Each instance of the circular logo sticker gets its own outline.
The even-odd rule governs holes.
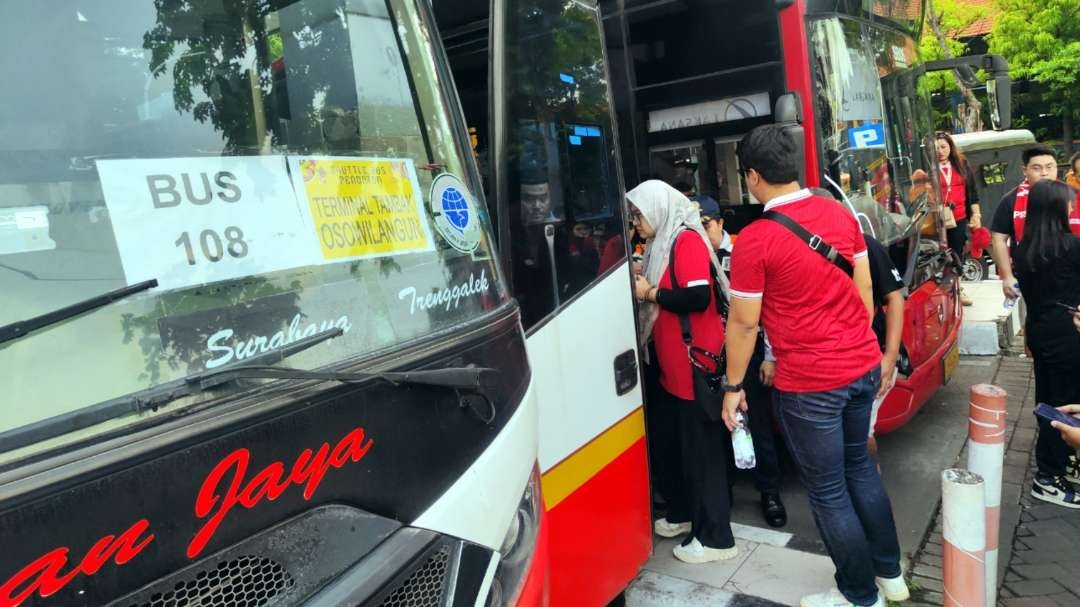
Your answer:
[[[432,185],[429,202],[436,229],[451,246],[459,251],[469,253],[475,250],[479,244],[481,231],[475,203],[465,186],[455,175],[443,174],[436,178]]]

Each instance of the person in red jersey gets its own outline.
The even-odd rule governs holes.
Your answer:
[[[735,245],[731,265],[731,303],[726,334],[727,372],[723,382],[725,422],[734,429],[736,409],[747,409],[742,386],[761,324],[768,333],[777,362],[773,402],[783,434],[807,491],[817,527],[836,568],[836,589],[802,598],[803,607],[884,606],[886,599],[900,601],[909,597],[900,566],[900,549],[891,504],[866,444],[873,402],[881,381],[882,356],[870,323],[873,309],[871,277],[865,241],[858,224],[847,209],[800,186],[798,144],[780,125],[766,125],[752,130],[739,144],[738,157],[750,194],[766,204],[762,218],[743,229]]]
[[[1048,147],[1041,145],[1025,149],[1022,155],[1024,181],[1002,198],[994,214],[990,228],[992,235],[992,254],[998,273],[1002,280],[1002,287],[1005,298],[1018,299],[1020,295],[1016,290],[1016,277],[1013,271],[1012,257],[1024,236],[1030,190],[1033,185],[1044,179],[1056,180],[1058,176],[1057,160],[1054,151]],[[1074,205],[1069,217],[1069,226],[1072,233],[1080,237],[1080,205]]]
[[[962,261],[966,255],[965,248],[968,238],[968,231],[982,227],[981,212],[976,184],[976,179],[964,155],[947,132],[939,131],[936,135],[935,146],[939,167],[940,182],[944,203],[952,212],[957,227],[947,229],[947,241],[950,248]],[[961,299],[963,305],[970,306],[973,302],[962,288]]]
[[[652,403],[659,413],[678,416],[677,432],[670,438],[679,444],[678,471],[671,474],[683,480],[674,495],[664,496],[669,505],[667,516],[654,522],[654,531],[665,538],[688,534],[684,542],[674,547],[674,557],[689,564],[731,559],[738,555],[730,523],[730,503],[727,474],[730,437],[722,420],[710,421],[696,401],[688,345],[719,355],[724,343],[724,329],[718,298],[726,299],[727,280],[702,225],[697,206],[679,192],[662,181],[649,180],[627,193],[635,229],[647,244],[640,274],[636,276],[635,293],[639,301],[640,326],[644,337],[652,336],[660,375],[660,403]],[[690,345],[684,339],[682,317],[688,319]]]

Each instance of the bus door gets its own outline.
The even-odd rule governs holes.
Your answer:
[[[500,253],[520,305],[534,385],[540,405],[540,460],[551,550],[551,604],[607,605],[636,575],[651,549],[648,475],[634,308],[627,254],[629,235],[602,30],[597,9],[586,2],[563,3],[529,0],[466,1],[433,3],[466,120],[474,136],[475,151],[498,228]]]
[[[514,294],[522,308],[529,356],[540,406],[540,457],[552,552],[551,604],[604,605],[617,596],[645,562],[651,547],[650,506],[642,393],[639,380],[636,324],[627,256],[629,236],[599,9],[589,3],[506,0],[503,14],[505,48],[494,47],[505,60],[504,87],[496,87],[495,125],[501,127],[493,152],[502,233],[501,252],[510,270]]]

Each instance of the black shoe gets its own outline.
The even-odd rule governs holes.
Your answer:
[[[769,526],[776,528],[785,526],[787,522],[787,514],[786,509],[782,502],[779,494],[771,494],[763,493],[761,497],[761,506],[763,515]]]

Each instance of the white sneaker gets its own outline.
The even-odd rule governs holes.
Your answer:
[[[666,538],[673,538],[690,533],[692,526],[692,522],[676,523],[671,523],[665,517],[654,521],[654,532],[659,536]]]
[[[801,599],[800,607],[854,607],[853,603],[847,600],[837,588],[833,588],[827,592],[806,596]],[[885,600],[879,592],[876,602],[871,607],[886,607]]]
[[[722,560],[728,560],[734,558],[738,555],[738,550],[737,546],[722,549],[720,548],[710,548],[702,545],[697,538],[692,538],[690,542],[686,545],[676,545],[673,550],[674,557],[683,562],[693,564],[699,564]]]
[[[909,589],[904,579],[903,573],[895,578],[886,578],[876,577],[875,581],[880,591],[879,595],[883,595],[887,601],[901,602],[910,599],[910,594]]]

